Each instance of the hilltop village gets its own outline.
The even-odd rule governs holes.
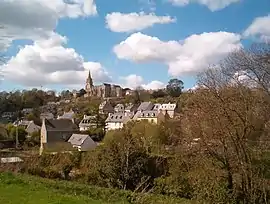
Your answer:
[[[63,91],[61,97],[56,97],[53,91],[44,92],[40,90],[34,90],[26,92],[39,98],[41,94],[44,98],[50,98],[47,103],[40,106],[36,104],[31,105],[27,103],[21,110],[11,111],[3,111],[1,115],[2,121],[7,121],[16,128],[20,128],[24,130],[27,139],[31,140],[32,135],[38,135],[39,139],[40,154],[47,149],[57,149],[56,146],[68,147],[66,148],[75,147],[80,150],[90,150],[96,146],[94,142],[100,142],[108,131],[120,129],[124,127],[127,123],[134,121],[140,121],[145,120],[155,124],[164,122],[166,118],[174,119],[177,114],[177,102],[172,97],[168,102],[165,100],[155,101],[155,98],[161,97],[166,95],[165,90],[156,90],[156,91],[124,89],[118,85],[108,84],[105,83],[101,85],[95,86],[92,79],[90,71],[89,71],[84,88],[79,91]],[[179,85],[179,96],[182,91],[182,82],[178,79]],[[84,139],[92,141],[91,143],[84,143]],[[20,95],[25,98],[26,91]]]
[[[170,79],[165,89],[158,90],[126,89],[114,84],[104,84],[95,86],[89,72],[87,77],[85,88],[77,91],[64,90],[58,95],[53,91],[45,91],[36,89],[8,92],[0,92],[0,172],[13,172],[17,174],[0,174],[1,186],[20,189],[39,187],[43,193],[45,188],[59,192],[68,191],[70,199],[82,194],[92,198],[97,195],[108,203],[121,200],[127,203],[184,203],[192,203],[198,201],[205,203],[267,203],[270,197],[269,178],[270,101],[269,72],[269,49],[257,45],[258,50],[242,51],[228,57],[226,63],[200,74],[196,89],[185,91],[183,82],[176,78]],[[249,70],[236,78],[235,73],[246,66]]]

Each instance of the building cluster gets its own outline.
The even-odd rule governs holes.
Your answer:
[[[69,112],[65,112],[62,116],[58,116],[56,119],[50,118],[51,119],[44,118],[42,123],[41,130],[41,144],[40,148],[41,152],[45,149],[52,149],[56,148],[56,146],[63,145],[66,150],[68,144],[70,148],[76,147],[80,151],[85,151],[94,148],[97,144],[84,132],[92,128],[96,128],[101,126],[98,124],[97,115],[84,115],[78,126],[74,122],[74,113],[71,109]],[[167,117],[170,118],[174,118],[176,114],[176,104],[172,103],[164,104],[156,104],[149,102],[143,102],[137,105],[135,104],[117,104],[114,108],[108,100],[107,100],[102,102],[99,106],[99,114],[107,115],[105,122],[105,131],[120,129],[124,127],[124,125],[130,121],[137,121],[146,120],[152,123],[156,124],[162,121]]]
[[[119,97],[123,97],[127,95],[131,94],[131,90],[127,88],[123,89],[121,86],[113,84],[104,83],[100,85],[94,85],[93,82],[90,71],[89,70],[88,78],[87,76],[85,87],[85,92],[84,97],[97,97],[102,98]]]
[[[156,124],[162,121],[167,117],[170,118],[174,118],[176,110],[176,104],[172,103],[164,104],[154,104],[150,102],[143,102],[139,105],[132,104],[128,104],[125,106],[122,104],[118,104],[110,111],[106,120],[106,130],[113,130],[121,128],[128,122],[133,120],[134,121],[146,120],[152,123],[156,123]]]

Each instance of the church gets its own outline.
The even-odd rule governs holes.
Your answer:
[[[101,98],[116,97],[123,97],[125,94],[123,88],[118,85],[111,84],[105,83],[102,84],[97,86],[93,85],[93,81],[92,79],[90,69],[88,75],[86,82],[85,88],[86,94],[85,93],[84,97],[97,97]]]

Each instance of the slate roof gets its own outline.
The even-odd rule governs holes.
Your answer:
[[[50,131],[73,131],[77,129],[77,127],[71,120],[67,119],[45,119],[45,125],[47,130]]]
[[[130,120],[130,117],[126,116],[125,113],[115,113],[110,115],[109,115],[106,120],[105,122],[113,122],[111,123],[115,122],[118,122],[125,123]]]
[[[73,135],[69,138],[68,142],[69,142],[73,145],[79,146],[83,144],[85,140],[89,137],[91,139],[89,135],[83,134],[71,134]]]
[[[159,110],[162,105],[158,103],[156,103],[155,105],[154,103],[154,107],[153,110]]]
[[[136,111],[139,106],[139,105],[134,104],[130,103],[130,105],[129,103],[125,109],[125,111],[131,111],[129,112]]]
[[[84,116],[84,117],[79,124],[80,127],[85,126],[89,126],[92,124],[90,123],[95,123],[96,121],[95,122],[96,116]]]
[[[138,108],[137,110],[139,111],[143,110],[142,111],[148,110],[152,110],[152,109],[154,106],[155,105],[150,102],[142,102]]]

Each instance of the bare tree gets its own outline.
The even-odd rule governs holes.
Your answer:
[[[220,169],[222,177],[226,178],[227,188],[230,196],[245,203],[267,203],[267,181],[263,174],[263,169],[254,163],[255,159],[260,161],[262,155],[269,150],[269,131],[268,126],[270,119],[269,115],[270,109],[270,104],[268,99],[270,84],[270,69],[269,50],[264,47],[257,45],[258,47],[253,46],[249,51],[241,50],[233,53],[218,66],[212,68],[199,76],[199,84],[207,88],[198,90],[192,97],[184,114],[186,118],[186,136],[191,137],[190,141],[195,138],[200,138],[198,145],[202,156],[209,155]],[[232,83],[234,78],[234,74],[241,71],[249,79],[255,82],[256,86],[249,87],[242,83]]]
[[[238,50],[230,54],[220,65],[223,74],[227,76],[232,78],[236,75],[238,75],[238,82],[242,83],[243,82],[249,82],[249,86],[250,85],[254,87],[262,89],[270,96],[270,43],[261,43],[259,44],[254,44],[248,49],[244,49]]]

